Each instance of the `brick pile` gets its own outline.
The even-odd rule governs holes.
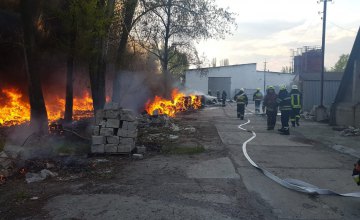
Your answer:
[[[117,103],[106,103],[104,110],[99,110],[96,114],[96,126],[94,126],[92,140],[91,153],[105,153],[109,154],[130,153],[134,150],[135,146],[135,142],[137,137],[137,122],[133,112],[127,109],[121,109]]]

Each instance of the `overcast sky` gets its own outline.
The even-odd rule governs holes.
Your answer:
[[[216,0],[219,6],[226,8],[237,14],[236,18],[237,28],[231,36],[227,36],[225,40],[209,40],[204,42],[200,42],[197,46],[200,53],[205,55],[209,61],[216,56],[218,63],[222,59],[228,58],[231,65],[236,64],[253,63],[257,63],[257,70],[263,70],[264,66],[264,60],[268,61],[267,68],[271,71],[280,71],[283,66],[290,66],[291,62],[291,50],[305,46],[321,46],[322,26],[321,14],[323,7],[323,3],[318,4],[316,0]],[[353,44],[360,24],[360,0],[333,0],[333,2],[328,2],[326,39],[325,58],[325,64],[326,68],[332,67],[338,59],[340,55],[350,53]]]

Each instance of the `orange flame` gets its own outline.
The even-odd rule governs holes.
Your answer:
[[[201,106],[201,101],[200,96],[195,95],[191,94],[187,96],[183,93],[179,92],[177,88],[172,91],[172,100],[168,100],[164,98],[157,96],[155,96],[154,100],[150,100],[146,103],[145,108],[146,112],[150,115],[154,115],[154,112],[158,111],[158,114],[165,114],[171,117],[175,117],[175,114],[182,111],[185,111],[191,108],[194,109],[199,109]]]
[[[15,125],[26,123],[30,121],[30,106],[27,100],[24,100],[22,94],[19,90],[12,88],[3,88],[1,91],[5,96],[6,101],[2,101],[0,108],[0,125],[6,126],[10,126]],[[74,97],[73,102],[73,119],[78,120],[84,118],[88,118],[93,116],[93,104],[92,99],[89,92],[85,92],[83,97]],[[59,119],[63,117],[64,113],[65,105],[65,99],[58,97],[48,96],[47,97],[45,93],[45,100],[48,117],[49,121],[54,121]]]

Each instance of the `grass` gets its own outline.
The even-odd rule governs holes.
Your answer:
[[[168,154],[189,155],[203,153],[205,150],[205,148],[201,146],[191,147],[184,147],[170,146],[166,146],[168,147],[163,147],[162,150],[163,153]]]

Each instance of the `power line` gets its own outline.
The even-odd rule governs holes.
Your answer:
[[[337,23],[331,22],[333,21],[328,21],[328,22],[337,27],[343,30],[354,33],[355,33],[356,35],[357,31],[355,31],[348,29],[336,24]]]

